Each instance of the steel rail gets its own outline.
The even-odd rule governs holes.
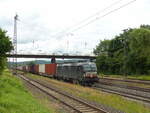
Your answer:
[[[143,88],[135,86],[133,86],[122,84],[116,83],[112,83],[112,81],[109,82],[105,81],[99,81],[99,84],[104,84],[105,85],[117,87],[122,88],[134,90],[146,92],[149,92],[150,94],[150,88]]]
[[[150,80],[138,80],[124,79],[120,79],[106,78],[101,78],[99,79],[105,80],[118,81],[123,82],[136,83],[143,84],[150,85]]]
[[[109,93],[115,94],[126,97],[132,99],[140,101],[147,103],[150,103],[150,98],[149,98],[142,96],[137,95],[125,92],[112,89],[108,88],[101,87],[93,86],[92,88],[94,89],[103,91]]]
[[[20,77],[29,83],[33,85],[45,93],[49,95],[58,100],[67,106],[68,106],[74,110],[79,113],[85,113],[90,111],[88,110],[84,110],[86,111],[85,112],[80,111],[82,110],[84,111],[82,108],[81,110],[81,107],[82,106],[86,108],[86,107],[90,108],[91,111],[91,109],[94,110],[90,112],[93,113],[110,113],[106,111],[104,111],[104,110],[93,105],[83,101],[84,100],[81,100],[70,95],[64,93],[55,88],[49,87],[39,82],[28,77],[25,77],[21,75],[18,76]],[[49,92],[44,90],[41,88],[38,87],[41,86],[53,91],[68,98],[73,100],[76,101],[76,102],[81,104],[81,106],[79,106],[79,109],[78,109],[75,107],[70,104],[72,103],[67,104],[69,103],[63,101],[59,98],[55,96],[50,94]]]

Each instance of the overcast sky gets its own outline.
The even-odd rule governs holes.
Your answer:
[[[137,1],[131,0],[0,0],[0,27],[8,31],[8,35],[13,38],[13,31],[14,17],[17,12],[19,17],[19,21],[17,22],[18,32],[18,53],[50,54],[54,53],[59,54],[67,54],[65,53],[75,54],[90,55],[100,40],[108,39],[112,39],[116,35],[122,32],[122,29],[139,27],[142,24],[150,24],[150,0],[135,0]],[[110,12],[130,2],[130,1],[134,1],[134,2],[106,16],[103,16]]]

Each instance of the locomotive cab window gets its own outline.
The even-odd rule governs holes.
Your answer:
[[[83,65],[84,72],[85,71],[95,71],[93,72],[97,71],[97,68],[95,64],[85,64],[87,65]]]
[[[91,69],[90,65],[83,65],[84,72],[85,71],[91,71]]]
[[[92,71],[97,71],[97,69],[96,64],[91,64],[91,67]]]

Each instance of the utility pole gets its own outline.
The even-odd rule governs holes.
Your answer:
[[[17,25],[18,15],[16,14],[14,18],[14,31],[13,44],[14,49],[13,52],[14,56],[13,60],[14,70],[14,74],[17,74],[17,56],[16,58],[17,52]]]

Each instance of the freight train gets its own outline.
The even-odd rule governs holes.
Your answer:
[[[97,74],[97,68],[95,63],[93,62],[81,62],[77,63],[68,63],[58,64],[54,63],[48,64],[37,64],[29,66],[19,66],[18,69],[23,71],[30,72],[32,73],[41,75],[46,76],[60,80],[68,81],[74,83],[84,85],[91,85],[99,80]]]

